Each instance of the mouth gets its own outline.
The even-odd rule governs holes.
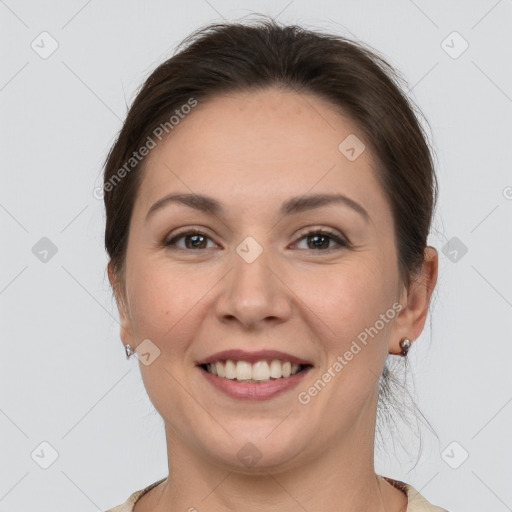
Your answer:
[[[260,360],[253,363],[242,360],[235,361],[231,359],[219,360],[215,362],[197,365],[206,372],[221,378],[246,383],[263,383],[276,380],[288,378],[304,371],[312,367],[312,364],[300,364],[289,361],[283,361],[278,359],[264,360]]]
[[[251,363],[247,361],[227,359],[208,363],[199,364],[197,368],[214,390],[219,391],[232,399],[253,401],[268,400],[292,390],[297,387],[314,366],[310,364],[301,364],[275,359],[269,360],[261,360]]]
[[[313,366],[311,362],[283,352],[271,350],[262,350],[255,352],[248,352],[241,350],[228,350],[211,355],[195,364],[206,372],[219,378],[248,383],[263,383],[275,380],[286,379],[305,371]]]

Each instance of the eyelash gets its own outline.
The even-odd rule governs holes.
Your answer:
[[[326,249],[304,249],[309,251],[328,253],[344,248],[350,248],[351,246],[350,242],[346,239],[339,236],[334,232],[324,228],[325,229],[315,229],[307,231],[301,234],[297,241],[300,241],[308,237],[315,235],[319,235],[326,236],[335,241],[338,245],[338,247],[333,247]],[[189,229],[178,233],[169,240],[163,242],[163,246],[169,248],[175,245],[177,241],[188,236],[194,235],[198,235],[206,238],[211,239],[207,234],[199,230],[193,229]],[[190,251],[199,250],[206,250],[204,249],[192,249],[177,247],[178,250]]]

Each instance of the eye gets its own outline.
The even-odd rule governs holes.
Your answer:
[[[314,251],[329,252],[340,249],[340,247],[349,247],[350,243],[345,239],[341,237],[336,233],[332,231],[324,229],[314,229],[302,234],[299,241],[306,240],[307,245],[306,249],[310,249]],[[339,247],[328,246],[333,240]],[[307,243],[309,238],[312,243]]]
[[[206,247],[207,240],[211,240],[209,236],[203,232],[196,230],[188,230],[177,234],[172,238],[167,241],[164,241],[163,245],[166,247],[175,246],[181,249],[206,249],[212,247]],[[185,241],[185,247],[176,243],[182,239],[186,240]]]
[[[350,247],[350,242],[335,232],[329,230],[325,229],[313,229],[301,234],[299,241],[306,240],[307,245],[306,250],[312,250],[318,252],[330,252],[345,247]],[[170,239],[162,243],[164,247],[174,247],[185,250],[189,249],[198,250],[211,248],[213,246],[208,247],[208,241],[212,239],[205,233],[194,229],[190,229],[185,231],[178,233]],[[180,240],[184,240],[184,245],[179,245]],[[336,246],[332,247],[330,242],[335,242]],[[212,245],[216,248],[216,243]]]

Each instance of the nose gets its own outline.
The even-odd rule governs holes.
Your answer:
[[[292,308],[293,294],[279,271],[278,265],[270,258],[269,250],[264,249],[254,261],[246,260],[235,251],[232,260],[232,269],[220,283],[219,293],[216,304],[216,312],[218,319],[222,322],[238,323],[246,329],[266,328],[271,323],[278,324],[284,322],[290,318]]]

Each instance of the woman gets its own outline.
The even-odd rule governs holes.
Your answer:
[[[412,343],[422,333],[437,275],[437,250],[426,245],[437,189],[431,154],[423,132],[389,65],[372,51],[346,39],[265,20],[254,24],[225,23],[202,28],[184,41],[184,47],[152,73],[137,96],[106,162],[104,180],[108,276],[116,296],[127,357],[136,352],[148,396],[164,420],[170,475],[135,493],[111,512],[210,511],[320,511],[360,510],[404,512],[439,511],[410,485],[374,473],[374,441],[379,394],[389,377],[386,359],[406,355]]]

